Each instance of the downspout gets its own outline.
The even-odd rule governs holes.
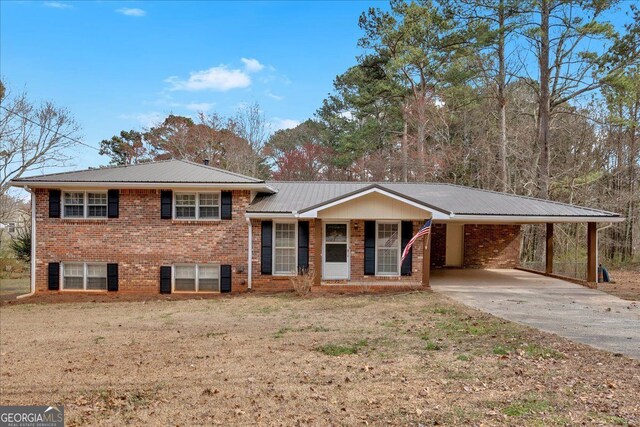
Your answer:
[[[607,229],[613,226],[613,223],[609,223],[608,225],[603,227],[599,228],[596,229],[596,244],[595,242],[596,248],[596,283],[598,283],[599,276],[598,273],[598,269],[600,268],[599,259],[599,232],[603,230]]]
[[[252,228],[251,219],[247,216],[246,219],[248,226],[248,264],[247,269],[248,275],[247,286],[248,284],[248,289],[252,289]]]
[[[17,296],[16,299],[20,299],[32,296],[35,292],[36,282],[36,198],[35,194],[32,190],[25,186],[24,189],[30,193],[31,197],[31,235],[30,276],[30,291],[29,293]]]

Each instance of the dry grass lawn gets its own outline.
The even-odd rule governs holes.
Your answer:
[[[392,295],[318,296],[302,299],[287,293],[273,296],[248,295],[201,300],[5,305],[0,308],[0,404],[64,404],[68,425],[485,425],[640,425],[640,362],[603,352],[486,315],[425,291]]]
[[[626,269],[612,270],[611,276],[615,283],[599,283],[597,289],[606,292],[627,300],[636,301],[640,301],[640,266],[634,268],[630,267]]]

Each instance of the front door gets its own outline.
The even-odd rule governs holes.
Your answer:
[[[348,223],[324,223],[324,252],[323,279],[349,279],[349,228]]]

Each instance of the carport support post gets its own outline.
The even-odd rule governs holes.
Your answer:
[[[545,274],[553,274],[553,262],[554,252],[553,243],[554,223],[546,223],[546,255]]]
[[[323,236],[322,223],[321,219],[316,218],[314,221],[314,229],[315,233],[314,242],[314,273],[313,284],[317,286],[321,285],[322,261],[322,248],[323,244],[322,237]]]
[[[428,287],[430,286],[429,281],[430,283],[430,262],[431,246],[430,242],[431,238],[431,232],[423,238],[423,254],[422,277],[422,285]]]
[[[596,283],[597,279],[596,252],[597,254],[596,239],[596,224],[597,223],[593,222],[588,223],[587,236],[587,282],[592,283]]]

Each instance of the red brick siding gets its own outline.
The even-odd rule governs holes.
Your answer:
[[[491,225],[465,224],[464,229],[464,267],[469,268],[516,268],[519,264],[520,242],[520,225]]]
[[[36,261],[36,291],[47,291],[47,263],[77,261],[119,263],[119,292],[159,293],[159,266],[177,263],[211,263],[232,265],[232,291],[246,290],[247,278],[247,261],[248,227],[244,216],[250,197],[250,191],[233,191],[232,220],[211,221],[207,222],[160,219],[160,190],[120,190],[119,218],[99,220],[74,220],[48,217],[48,190],[38,189],[36,193],[36,228],[37,238]]]
[[[421,241],[414,245],[412,262],[413,270],[412,276],[402,276],[396,277],[364,276],[364,220],[351,220],[350,225],[350,245],[351,281],[371,282],[382,281],[386,282],[395,281],[404,282],[408,284],[420,283],[422,276],[422,261],[423,249]],[[262,275],[260,266],[261,260],[261,220],[252,220],[253,230],[253,275],[252,286],[257,290],[273,290],[292,289],[291,278],[284,276]],[[322,268],[322,263],[315,260],[315,230],[314,221],[310,221],[310,247],[309,251],[310,269]],[[424,222],[423,220],[413,221],[413,232],[417,232]],[[349,283],[345,280],[333,280],[329,283]]]
[[[432,233],[431,242],[431,259],[430,259],[432,267],[440,268],[445,266],[446,258],[446,224],[433,224],[431,232]]]

